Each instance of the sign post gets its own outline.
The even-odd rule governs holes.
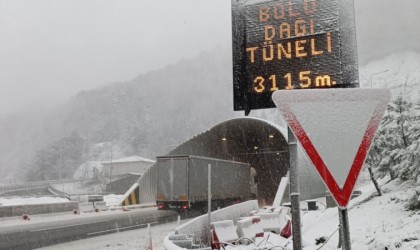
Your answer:
[[[301,229],[301,225],[300,202],[300,192],[298,182],[299,178],[298,174],[297,155],[297,141],[295,136],[289,127],[288,130],[288,139],[290,158],[290,192],[291,206],[292,224],[293,246],[294,250],[302,250]]]
[[[340,230],[340,235],[341,239],[342,247],[343,250],[351,250],[350,232],[349,228],[348,215],[348,209],[346,208],[344,209],[338,208],[339,212]]]
[[[322,90],[277,91],[273,95],[273,100],[281,114],[296,137],[299,141],[338,205],[340,210],[340,221],[342,232],[342,243],[346,250],[351,249],[350,240],[347,207],[357,179],[365,160],[372,141],[391,97],[390,91],[386,89],[330,89]]]

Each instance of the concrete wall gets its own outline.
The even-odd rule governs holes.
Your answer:
[[[117,180],[107,184],[106,187],[106,191],[107,193],[118,194],[125,194],[130,188],[134,183],[136,183],[141,176],[139,175],[128,175],[127,177]]]
[[[5,217],[20,216],[26,213],[30,215],[41,214],[54,213],[65,212],[69,212],[79,208],[79,202],[65,202],[63,203],[40,204],[28,205],[6,206],[0,206],[0,217]]]

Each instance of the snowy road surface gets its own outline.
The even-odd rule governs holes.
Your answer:
[[[146,249],[147,244],[148,240],[147,235],[147,228],[140,229],[117,233],[95,237],[52,246],[50,247],[40,248],[43,250],[70,250],[81,249],[88,250],[109,249],[115,250],[142,249]],[[151,227],[153,245],[153,249],[163,249],[163,240],[166,235],[173,230],[174,230],[177,225],[177,222],[167,223],[168,224],[155,225]],[[182,224],[187,221],[181,221]]]
[[[359,189],[363,192],[362,196],[357,198],[352,201],[353,207],[349,213],[352,249],[363,250],[382,250],[387,248],[389,250],[420,250],[420,212],[406,211],[403,205],[409,194],[408,184],[401,184],[396,181],[383,185],[384,195],[381,197],[375,196],[375,190],[371,183]],[[145,249],[147,237],[147,232],[146,228],[125,232],[106,235],[72,242],[45,248],[44,249],[72,250],[75,249],[115,249],[119,250],[140,249]],[[338,208],[331,208],[326,210],[322,209],[317,211],[303,211],[303,227],[302,232],[304,244],[304,250],[315,250],[321,246],[314,243],[316,239],[323,236],[326,237],[330,236],[338,227]],[[176,223],[170,223],[168,224],[152,226],[152,231],[153,245],[154,249],[163,249],[162,243],[165,236],[176,227]],[[321,250],[336,250],[338,242],[338,233],[335,233]],[[306,208],[303,204],[302,208]]]
[[[171,211],[160,211],[155,208],[148,208],[144,209],[135,209],[131,211],[109,211],[98,213],[90,213],[77,215],[67,214],[55,215],[50,217],[46,216],[33,216],[30,221],[24,221],[19,218],[10,219],[1,221],[0,228],[0,249],[30,249],[86,238],[107,234],[120,231],[125,231],[143,227],[148,223],[163,223],[176,220],[177,214]]]
[[[359,250],[397,250],[401,249],[408,250],[420,250],[420,211],[407,211],[404,207],[405,202],[410,196],[413,184],[396,181],[386,184],[386,179],[382,188],[384,194],[380,197],[375,195],[375,190],[371,182],[358,188],[363,194],[351,202],[352,208],[349,212],[349,217],[352,248]],[[322,250],[337,250],[338,238],[338,233],[332,234],[338,227],[338,208],[324,209],[320,202],[321,211],[303,211],[303,226],[302,230],[304,250],[315,250],[321,246],[315,243],[317,238],[332,236]],[[52,246],[43,249],[118,249],[145,249],[147,237],[147,228],[142,228],[129,231],[114,233]],[[163,249],[162,243],[165,236],[176,227],[176,222],[172,223],[152,226],[153,249]],[[8,221],[1,221],[0,231],[5,228],[14,224]],[[20,221],[15,223],[24,224],[28,222]],[[34,223],[39,218],[33,218]],[[325,204],[325,199],[321,202]],[[305,208],[304,203],[301,208]]]

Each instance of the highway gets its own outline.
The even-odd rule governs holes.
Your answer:
[[[154,208],[148,208],[146,209],[137,209],[129,211],[112,211],[108,212],[76,215],[68,215],[61,217],[56,217],[52,219],[47,217],[39,217],[30,221],[18,221],[15,223],[10,222],[0,223],[0,249],[31,249],[92,237],[111,233],[124,231],[141,228],[147,226],[147,223],[159,224],[177,220],[177,213],[170,211],[161,211]]]

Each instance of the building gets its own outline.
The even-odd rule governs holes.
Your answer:
[[[105,177],[110,177],[110,179],[124,175],[133,173],[136,174],[143,175],[149,167],[153,165],[156,161],[138,156],[133,156],[125,158],[120,159],[110,162],[102,162],[103,168],[103,173]]]

